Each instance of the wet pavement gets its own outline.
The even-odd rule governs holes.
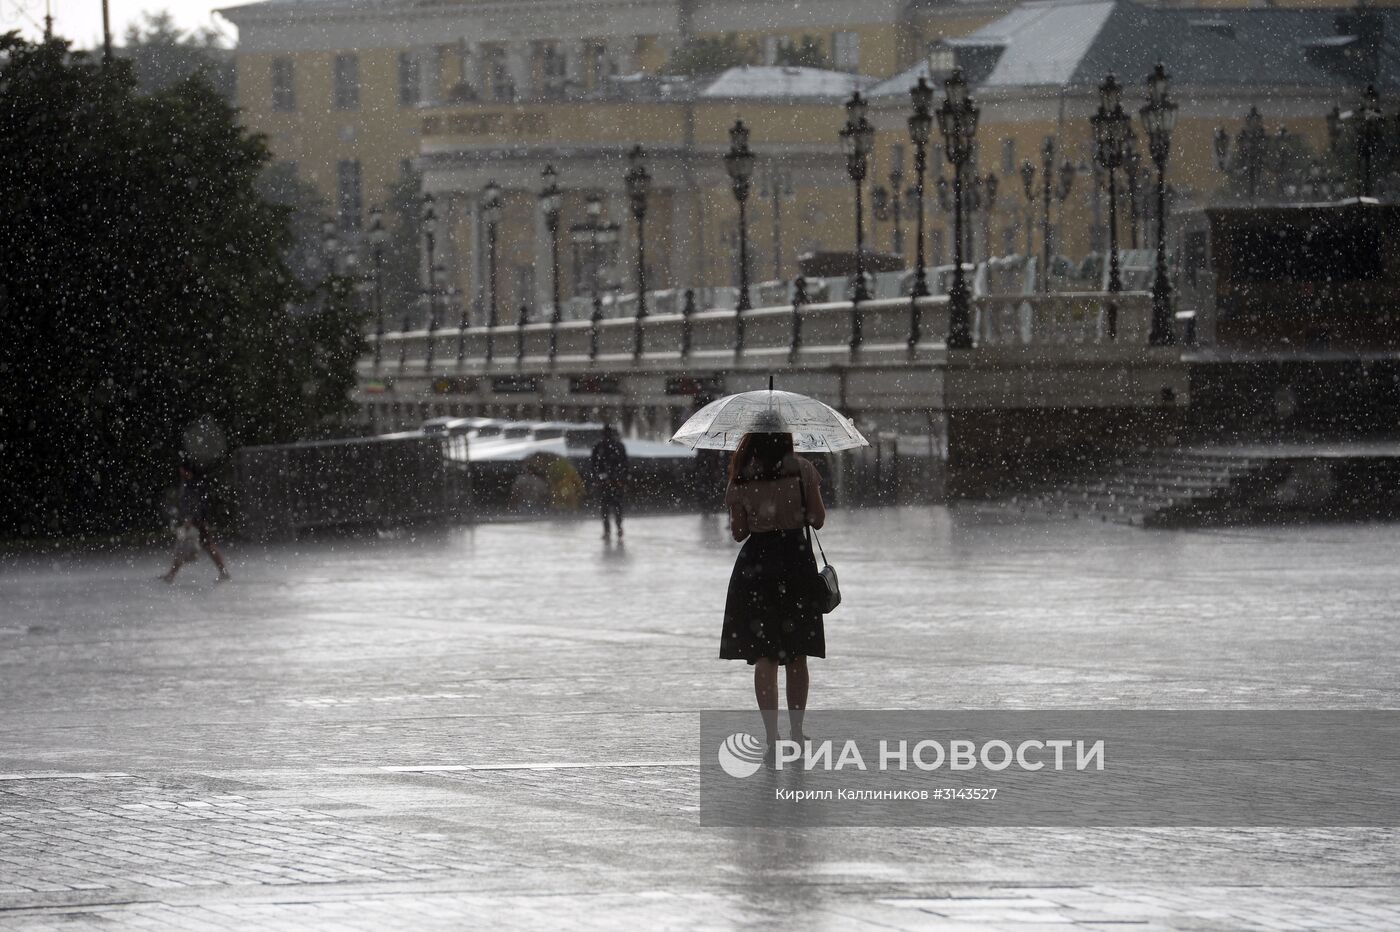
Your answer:
[[[727,575],[736,550],[717,517],[636,517],[623,547],[603,545],[593,522],[504,523],[409,535],[228,548],[235,582],[217,586],[207,559],[186,568],[173,588],[156,581],[164,553],[0,559],[0,928],[612,928],[1003,929],[1400,929],[1400,831],[1379,829],[712,829],[699,826],[697,711],[749,706],[748,667],[715,659]],[[841,572],[845,603],[827,622],[828,661],[812,661],[814,708],[1399,708],[1400,525],[1364,525],[1164,533],[1082,523],[1016,523],[933,508],[833,512],[822,542]]]

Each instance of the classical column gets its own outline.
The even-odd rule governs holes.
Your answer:
[[[516,100],[532,97],[534,93],[532,74],[532,48],[530,43],[525,41],[514,41],[506,44],[505,63],[512,82]]]
[[[468,41],[464,38],[458,44],[458,53],[460,64],[461,79],[479,98],[483,96],[479,49],[478,43]]]
[[[584,54],[585,44],[580,38],[560,41],[560,49],[565,58],[565,76],[568,87],[575,89],[581,88],[584,83]]]
[[[632,35],[610,37],[607,41],[608,57],[614,64],[619,75],[634,74],[637,70],[636,37]]]
[[[437,106],[442,100],[440,81],[441,64],[439,47],[432,45],[417,46],[414,51],[418,62],[420,74],[420,99],[423,106]]]

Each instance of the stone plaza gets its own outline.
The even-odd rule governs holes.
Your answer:
[[[632,518],[624,546],[603,544],[592,520],[512,522],[228,549],[234,581],[218,586],[207,560],[190,565],[170,588],[156,580],[168,555],[158,550],[0,558],[0,928],[1000,929],[1394,929],[1400,926],[1400,831],[1381,828],[707,829],[699,824],[697,723],[700,710],[751,706],[749,669],[716,660],[725,584],[736,549],[719,514]],[[1018,522],[957,508],[833,510],[822,542],[841,573],[846,602],[827,619],[828,660],[812,662],[814,709],[1382,709],[1399,705],[1400,569],[1392,558],[1400,529],[1383,523],[1156,532],[1085,522]]]

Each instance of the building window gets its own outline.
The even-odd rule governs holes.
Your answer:
[[[398,93],[400,106],[409,107],[417,106],[421,102],[422,96],[421,65],[417,53],[403,52],[398,55]]]
[[[553,43],[546,43],[537,51],[542,85],[547,96],[554,98],[562,96],[567,82],[566,59],[561,49]]]
[[[487,46],[482,50],[483,67],[491,99],[498,102],[509,102],[514,100],[516,91],[507,60],[507,50],[501,46]]]
[[[272,108],[277,111],[295,111],[294,73],[292,60],[287,58],[274,58],[271,63]]]
[[[592,43],[585,48],[585,64],[589,78],[590,87],[598,87],[612,72],[611,65],[607,55],[607,49],[605,45],[600,43]]]
[[[362,201],[361,168],[360,162],[356,160],[342,160],[337,163],[338,193],[338,217],[340,228],[344,231],[355,231],[360,229],[362,224]]]
[[[833,65],[838,70],[856,72],[859,68],[859,35],[854,32],[838,32],[833,35],[832,47],[833,51]]]
[[[334,58],[334,77],[333,102],[336,109],[349,110],[358,109],[360,88],[358,68],[358,56],[353,53],[339,53]]]
[[[769,66],[775,65],[778,59],[780,53],[784,45],[784,41],[782,36],[773,35],[763,36],[763,64]]]

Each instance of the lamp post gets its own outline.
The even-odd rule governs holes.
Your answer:
[[[1131,129],[1131,121],[1124,139],[1124,153],[1123,164],[1127,187],[1126,192],[1129,198],[1130,248],[1136,250],[1139,246],[1139,178],[1142,165],[1141,156],[1138,149],[1136,136]]]
[[[945,82],[945,98],[938,108],[937,116],[947,158],[954,168],[952,203],[954,215],[954,278],[949,293],[949,330],[946,344],[949,349],[971,349],[970,310],[963,266],[962,230],[963,168],[971,154],[980,113],[968,93],[966,81],[960,68],[954,68]]]
[[[480,205],[483,219],[487,229],[488,251],[488,298],[487,339],[486,360],[490,361],[494,354],[494,330],[498,324],[498,287],[497,264],[498,229],[502,214],[502,192],[498,184],[493,179],[483,188]]]
[[[741,118],[729,129],[730,147],[724,156],[725,166],[731,180],[733,194],[738,205],[739,265],[739,292],[736,304],[736,325],[737,331],[736,352],[742,352],[743,333],[742,323],[737,320],[739,314],[752,308],[750,292],[747,241],[747,221],[746,204],[750,193],[755,157],[748,144],[750,131]]]
[[[596,358],[598,346],[598,330],[603,316],[601,292],[601,278],[599,244],[599,234],[603,207],[601,196],[595,192],[588,196],[586,211],[588,218],[588,230],[590,249],[591,312],[590,317],[590,358]]]
[[[983,211],[983,249],[984,259],[990,260],[992,254],[991,241],[991,231],[994,210],[998,192],[999,180],[995,173],[988,172],[986,176],[977,180],[977,193],[978,209]]]
[[[1171,284],[1167,273],[1165,231],[1166,209],[1166,189],[1165,174],[1178,105],[1169,97],[1170,77],[1159,62],[1147,78],[1148,101],[1140,110],[1140,117],[1147,136],[1150,156],[1156,168],[1156,244],[1155,271],[1152,294],[1152,314],[1148,344],[1158,346],[1174,343],[1171,306]]]
[[[1262,169],[1267,141],[1267,136],[1262,115],[1256,106],[1250,106],[1234,144],[1234,160],[1230,159],[1231,143],[1225,128],[1217,127],[1213,137],[1213,153],[1217,170],[1228,173],[1233,170],[1244,170],[1247,197],[1253,203],[1257,197],[1259,179]]]
[[[1042,293],[1049,293],[1050,269],[1053,260],[1051,212],[1052,189],[1056,200],[1063,206],[1071,191],[1077,171],[1072,162],[1067,159],[1060,164],[1057,176],[1054,169],[1055,139],[1047,136],[1042,151],[1043,193],[1044,198],[1042,224],[1044,268],[1042,272]]]
[[[1384,117],[1379,105],[1378,94],[1374,85],[1368,85],[1363,95],[1362,104],[1355,117],[1360,121],[1357,128],[1357,143],[1359,166],[1359,197],[1369,197],[1373,196],[1373,164],[1376,152],[1380,144]]]
[[[902,186],[904,175],[902,166],[897,161],[891,168],[889,174],[889,187],[877,186],[872,190],[872,212],[876,221],[893,220],[891,251],[903,259],[903,217],[906,212],[906,199],[912,200]]]
[[[639,356],[643,348],[643,321],[647,315],[645,257],[645,218],[651,178],[643,162],[644,152],[639,143],[628,154],[629,166],[625,176],[625,185],[637,231],[637,249],[636,264],[637,298],[635,320],[634,356]]]
[[[1117,217],[1116,172],[1122,165],[1125,139],[1128,127],[1128,119],[1121,105],[1121,88],[1114,75],[1109,74],[1099,87],[1100,106],[1090,119],[1095,141],[1095,159],[1106,172],[1109,201],[1109,275],[1108,290],[1111,296],[1121,292],[1122,286],[1118,254],[1116,223]],[[1107,331],[1110,339],[1116,338],[1117,310],[1116,301],[1111,297],[1107,309]]]
[[[1033,220],[1037,198],[1036,183],[1036,169],[1031,160],[1027,159],[1022,162],[1019,171],[1026,203],[1025,216],[1025,255],[1029,263],[1033,248]]]
[[[770,203],[772,222],[771,238],[772,242],[773,278],[776,282],[782,279],[782,261],[783,257],[782,238],[782,209],[783,199],[793,196],[792,175],[789,170],[780,166],[767,166],[764,171],[762,188],[759,193],[760,198],[767,198]]]
[[[590,318],[590,359],[597,357],[599,328],[603,317],[602,292],[602,265],[600,249],[603,245],[616,242],[618,225],[603,222],[604,207],[601,195],[595,192],[588,195],[586,206],[587,222],[573,228],[575,244],[588,244],[590,259],[589,264],[592,307]]]
[[[914,152],[916,216],[916,271],[911,294],[913,298],[925,297],[930,293],[927,281],[925,247],[925,181],[927,169],[927,148],[933,121],[931,107],[934,89],[922,75],[910,91],[914,112],[908,119],[908,129]],[[918,342],[917,321],[911,331],[911,341]]]
[[[373,271],[373,307],[376,323],[376,341],[373,361],[374,369],[378,370],[381,360],[381,345],[385,332],[385,324],[382,289],[382,272],[383,246],[387,238],[387,233],[383,220],[383,211],[378,207],[373,207],[369,215],[368,240],[371,248]]]
[[[436,240],[438,219],[432,194],[425,194],[423,198],[423,208],[421,216],[421,226],[423,235],[426,260],[425,268],[427,283],[425,294],[427,305],[427,329],[429,333],[431,348],[431,336],[438,326],[435,276],[436,260]]]
[[[865,278],[864,234],[863,223],[863,184],[868,173],[869,157],[873,148],[874,129],[866,117],[868,103],[857,90],[846,103],[847,120],[840,133],[847,160],[847,173],[854,185],[855,195],[856,279],[852,295],[853,313],[852,348],[859,347],[861,340],[860,319],[854,306],[869,299]]]
[[[539,205],[550,236],[551,250],[551,296],[552,300],[550,320],[551,328],[549,346],[549,358],[552,362],[557,354],[557,329],[562,317],[560,289],[559,233],[562,204],[562,194],[557,182],[557,173],[552,165],[547,165],[542,173],[543,186],[539,195]]]

